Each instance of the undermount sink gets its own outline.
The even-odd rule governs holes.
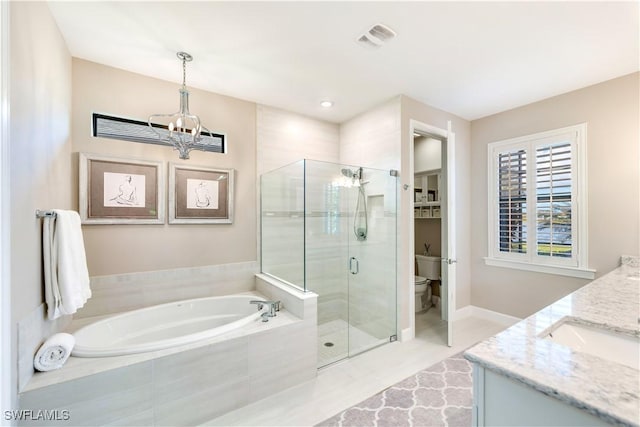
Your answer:
[[[590,354],[605,359],[628,366],[634,369],[638,370],[640,361],[640,338],[594,326],[589,326],[569,321],[562,323],[557,327],[545,335],[544,338],[572,348],[576,351]]]

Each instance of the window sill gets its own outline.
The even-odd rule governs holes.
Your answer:
[[[586,269],[570,267],[534,264],[509,260],[486,257],[484,259],[486,265],[498,267],[509,268],[557,275],[594,280],[596,271],[591,269]]]

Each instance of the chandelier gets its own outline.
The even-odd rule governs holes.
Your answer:
[[[148,122],[150,128],[158,137],[162,141],[171,144],[179,153],[179,159],[189,159],[189,152],[194,149],[202,149],[202,130],[210,134],[209,130],[203,127],[198,116],[194,115],[189,112],[189,93],[186,87],[186,62],[192,61],[193,57],[189,54],[185,52],[177,52],[177,57],[182,61],[183,77],[182,87],[179,89],[180,97],[180,107],[179,111],[171,114],[154,114],[149,117]]]

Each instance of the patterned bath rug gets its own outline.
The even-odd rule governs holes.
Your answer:
[[[315,427],[440,427],[445,426],[456,427],[460,426],[469,427],[472,421],[472,365],[458,353],[408,378],[334,416],[320,423]]]

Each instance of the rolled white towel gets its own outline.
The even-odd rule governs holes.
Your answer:
[[[73,335],[66,333],[57,333],[48,338],[41,346],[36,353],[34,360],[34,366],[37,371],[49,371],[61,368],[69,357],[75,344],[75,339]]]

